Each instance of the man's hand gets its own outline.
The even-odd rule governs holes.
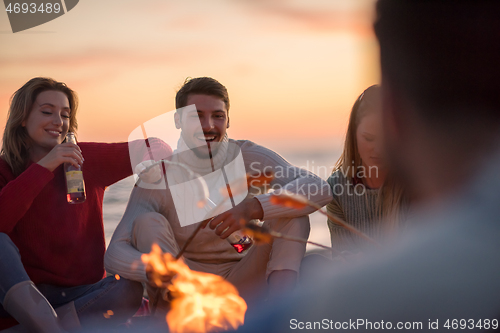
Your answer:
[[[146,269],[146,276],[149,284],[154,287],[159,288],[168,288],[168,287],[171,283],[172,278],[175,276],[175,273],[163,275],[154,270],[151,264],[147,264]]]
[[[211,229],[216,229],[215,233],[223,239],[226,238],[234,232],[241,229],[247,222],[253,219],[263,219],[263,209],[257,198],[247,198],[233,208],[217,216],[208,224]]]

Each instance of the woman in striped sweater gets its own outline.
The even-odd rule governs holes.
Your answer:
[[[329,212],[371,237],[377,239],[397,230],[401,220],[401,208],[404,204],[404,197],[402,188],[390,177],[386,168],[383,147],[381,92],[380,86],[374,85],[366,89],[357,99],[353,106],[350,117],[343,152],[328,180],[333,192],[333,200],[327,207]],[[330,231],[332,246],[340,252],[345,251],[356,253],[362,248],[368,245],[365,240],[347,230],[331,219],[327,220]]]

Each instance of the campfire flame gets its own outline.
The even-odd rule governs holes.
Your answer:
[[[234,330],[243,324],[247,306],[244,300],[240,297],[236,288],[221,277],[216,275],[190,270],[182,260],[176,260],[168,253],[163,253],[157,244],[153,244],[151,253],[142,255],[141,259],[147,265],[154,283],[159,287],[164,285],[165,276],[174,276],[168,288],[172,297],[171,308],[166,317],[170,332],[178,333],[191,332],[219,332],[227,330]]]

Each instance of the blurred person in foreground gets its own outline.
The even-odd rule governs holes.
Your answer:
[[[181,163],[207,180],[211,199],[218,203],[215,198],[220,191],[232,186],[232,182],[242,177],[246,188],[246,173],[261,175],[271,171],[275,176],[270,185],[273,190],[285,190],[303,195],[319,205],[324,206],[332,199],[328,184],[316,175],[291,165],[277,153],[250,141],[229,139],[226,131],[229,127],[229,98],[227,89],[214,78],[203,77],[186,80],[176,95],[175,125],[182,131],[171,161],[175,163]],[[301,261],[305,252],[305,244],[277,238],[270,243],[251,247],[248,251],[238,253],[226,239],[250,220],[260,219],[270,228],[281,233],[304,239],[308,239],[310,226],[308,214],[316,210],[309,207],[299,210],[274,205],[270,202],[272,193],[259,193],[259,188],[249,185],[247,197],[244,193],[242,200],[235,200],[240,195],[235,192],[230,195],[233,206],[210,220],[209,227],[201,229],[186,249],[182,257],[190,269],[222,276],[236,287],[243,298],[250,304],[264,300],[268,296],[273,298],[293,289],[296,283]],[[197,195],[177,190],[184,184],[195,184],[182,176],[187,173],[176,165],[169,164],[166,173],[167,187],[153,189],[137,186],[133,190],[125,213],[113,236],[104,260],[106,269],[129,279],[146,283],[150,296],[155,294],[154,283],[145,265],[141,260],[141,254],[150,252],[153,243],[157,243],[164,252],[177,255],[204,218],[194,218],[194,213],[207,207],[197,208],[197,203],[191,199]],[[161,299],[157,308],[167,310],[169,301]],[[234,179],[232,170],[235,165],[243,172]],[[210,179],[220,179],[211,184]],[[164,299],[169,296],[163,292]]]
[[[390,247],[375,255],[368,261],[342,271],[329,272],[325,269],[319,272],[316,283],[299,294],[261,313],[257,320],[248,320],[241,332],[284,332],[302,328],[314,330],[341,328],[363,330],[408,329],[418,331],[444,331],[448,329],[487,330],[498,328],[500,284],[500,242],[500,175],[497,168],[500,163],[500,64],[500,1],[455,1],[380,0],[377,4],[376,34],[380,44],[385,139],[392,169],[408,188],[412,201],[418,204],[419,212],[411,219],[415,227]]]

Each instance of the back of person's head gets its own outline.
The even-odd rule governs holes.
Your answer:
[[[200,77],[198,78],[187,78],[182,86],[176,95],[176,109],[179,109],[183,107],[187,106],[187,102],[189,95],[194,94],[208,95],[217,97],[221,99],[225,104],[227,111],[229,111],[230,105],[228,93],[226,87],[216,80],[212,78],[208,77]]]
[[[78,104],[77,94],[63,83],[56,81],[50,78],[40,77],[35,77],[26,83],[14,93],[11,99],[8,114],[8,119],[4,130],[1,157],[8,163],[15,175],[19,175],[23,171],[28,161],[28,150],[31,144],[31,140],[25,128],[22,124],[26,121],[39,94],[46,91],[59,91],[63,93],[67,96],[71,110],[69,122],[69,131],[76,132],[78,126],[77,124],[76,115]]]
[[[498,127],[500,122],[500,1],[496,0],[379,0],[377,6],[377,19],[375,25],[375,31],[380,44],[383,86],[388,85],[394,93],[413,107],[424,121],[438,129],[447,130],[451,125],[466,126],[472,123],[481,124],[491,128]]]

